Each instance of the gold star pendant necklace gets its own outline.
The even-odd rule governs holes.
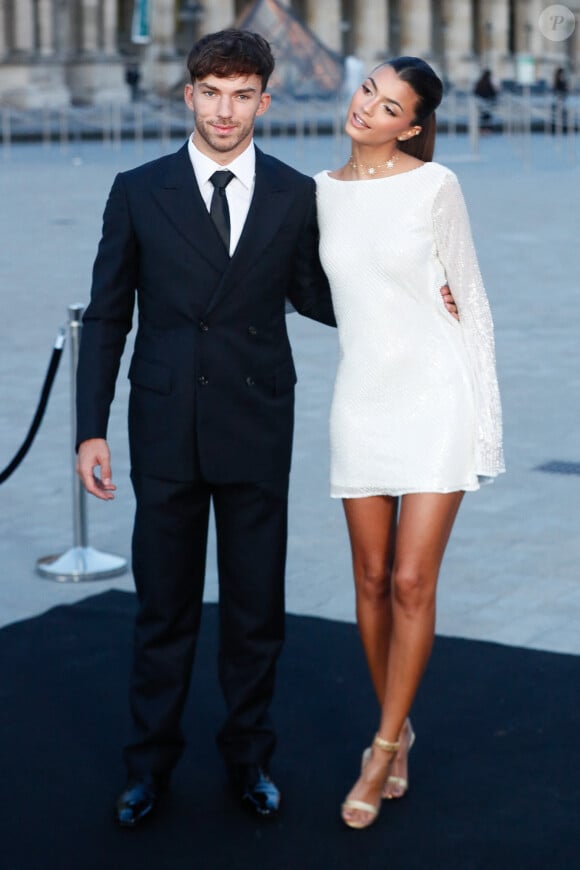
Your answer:
[[[365,171],[369,176],[373,176],[381,171],[393,169],[400,158],[399,152],[396,152],[386,161],[373,166],[360,162],[355,162],[352,153],[349,160],[349,164],[354,170],[361,169]]]

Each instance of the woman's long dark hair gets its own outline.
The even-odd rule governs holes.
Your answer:
[[[387,61],[379,66],[389,66],[393,68],[401,80],[406,82],[413,90],[418,97],[413,124],[420,125],[422,129],[420,134],[398,144],[398,148],[402,151],[426,162],[432,161],[434,152],[436,132],[436,118],[435,111],[441,101],[443,93],[443,84],[430,65],[420,58],[408,56],[403,56]]]

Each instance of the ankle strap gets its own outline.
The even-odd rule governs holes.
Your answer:
[[[394,742],[388,741],[380,737],[378,733],[374,736],[373,744],[385,752],[390,753],[396,753],[400,746],[400,742]]]

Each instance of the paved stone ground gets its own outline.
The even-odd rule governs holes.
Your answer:
[[[496,321],[498,359],[504,406],[508,473],[492,486],[466,497],[447,553],[440,585],[438,623],[439,633],[572,653],[580,653],[580,523],[580,424],[580,295],[576,225],[580,175],[573,144],[538,135],[529,140],[488,137],[481,141],[479,159],[472,157],[466,137],[440,137],[437,157],[457,171],[468,202],[481,263]],[[66,321],[68,304],[86,301],[104,202],[115,171],[158,156],[163,146],[157,141],[139,147],[125,142],[118,150],[95,143],[76,143],[63,152],[58,145],[19,145],[0,156],[0,468],[7,464],[23,439],[35,407],[57,328]],[[288,610],[348,621],[354,619],[348,543],[340,503],[328,498],[327,420],[336,358],[335,333],[292,314],[289,324],[299,376],[288,567]],[[133,589],[130,575],[118,580],[60,584],[36,576],[36,559],[72,546],[69,376],[66,353],[41,430],[26,461],[0,489],[0,624],[10,623],[109,588]],[[127,390],[125,358],[111,419],[110,434],[118,493],[115,503],[89,503],[90,543],[99,549],[128,556],[133,505],[129,481],[125,423]],[[346,144],[336,139],[273,139],[258,143],[310,174],[339,163]],[[217,599],[214,548],[208,557],[207,601]],[[562,471],[551,473],[537,469],[554,461]]]

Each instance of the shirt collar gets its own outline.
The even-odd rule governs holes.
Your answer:
[[[188,141],[188,153],[200,186],[209,180],[214,171],[229,169],[247,189],[251,190],[254,182],[255,168],[255,149],[253,139],[241,154],[225,166],[217,163],[202,153],[196,146],[193,134]]]

